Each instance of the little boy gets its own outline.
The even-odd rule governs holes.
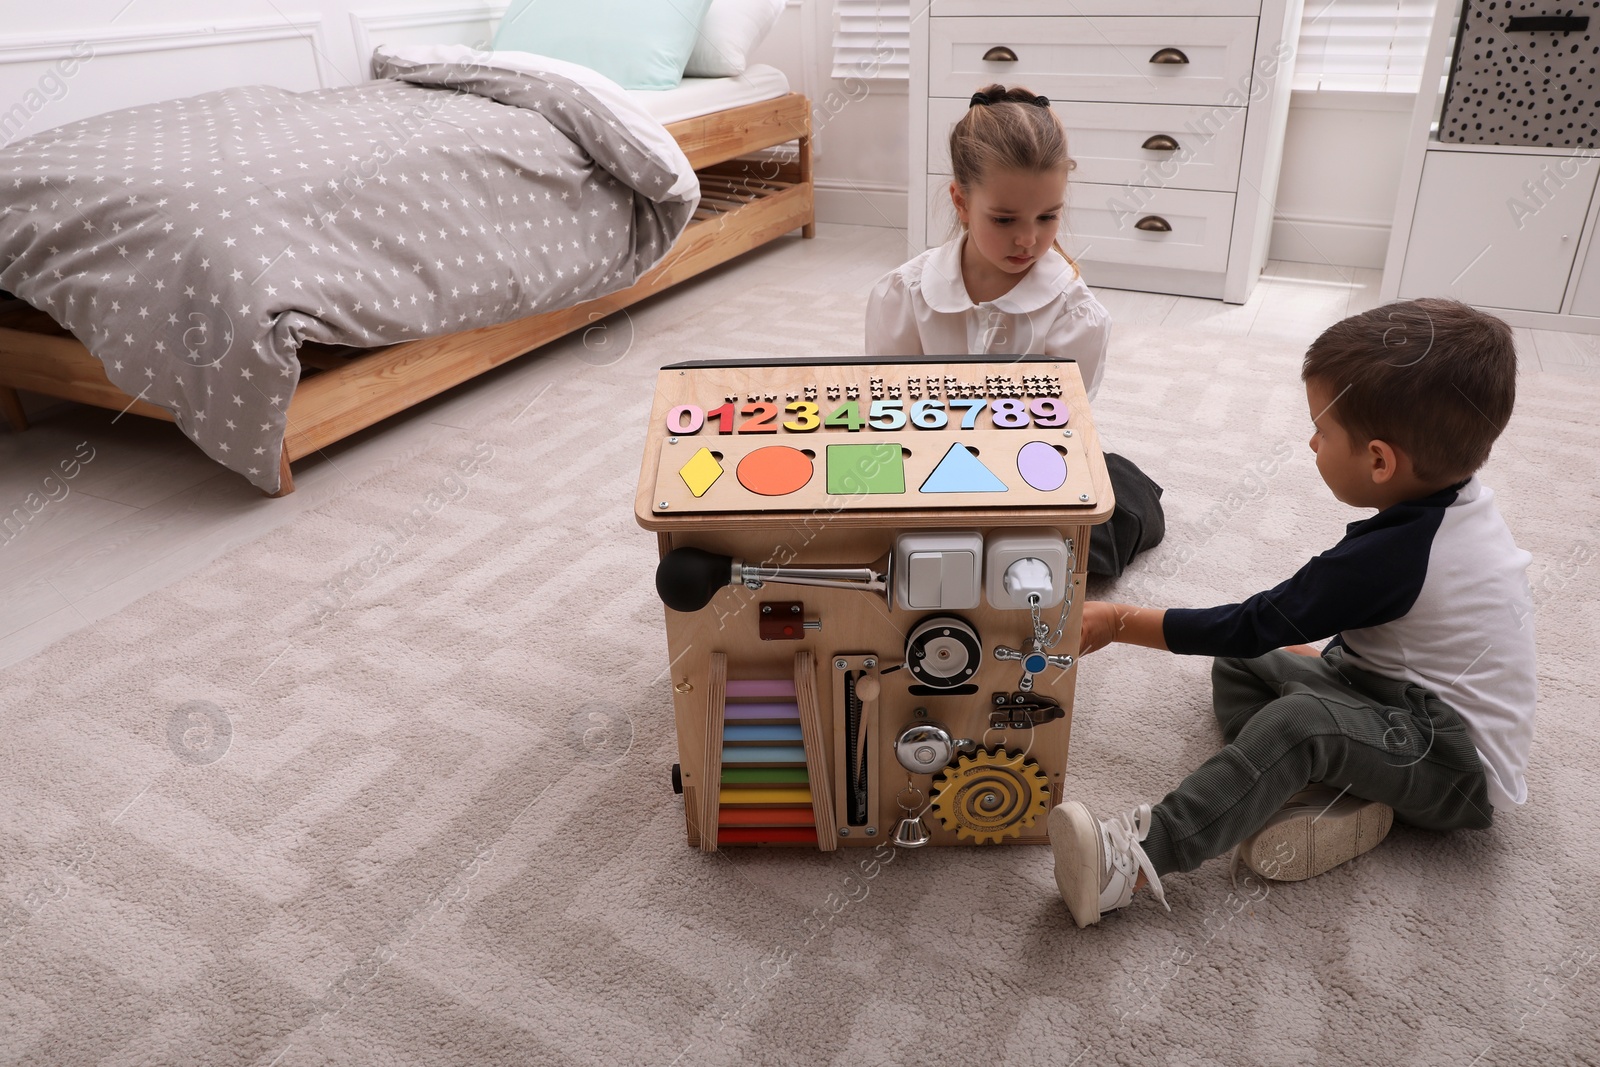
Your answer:
[[[1494,807],[1522,803],[1535,708],[1535,654],[1526,568],[1532,557],[1516,546],[1487,489],[1474,477],[1513,412],[1516,360],[1511,331],[1503,322],[1452,300],[1426,299],[1388,305],[1344,320],[1327,329],[1308,349],[1301,372],[1315,429],[1310,441],[1320,475],[1336,498],[1354,507],[1379,509],[1286,581],[1241,603],[1206,609],[1155,609],[1089,601],[1083,611],[1082,653],[1114,641],[1213,657],[1213,699],[1225,746],[1159,802],[1101,821],[1077,800],[1061,804],[1048,817],[1058,886],[1079,928],[1126,904],[1143,883],[1165,904],[1161,879],[1238,846],[1235,858],[1263,877],[1292,880],[1314,876],[1375,846],[1395,819],[1430,830],[1489,827]],[[1320,655],[1304,642],[1334,637]]]

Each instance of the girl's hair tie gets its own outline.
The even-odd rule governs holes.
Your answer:
[[[1002,95],[985,93],[980,91],[973,94],[968,107],[987,106],[1007,102],[1026,103],[1042,108],[1047,108],[1051,105],[1049,99],[1044,96],[1024,97],[1008,99]]]

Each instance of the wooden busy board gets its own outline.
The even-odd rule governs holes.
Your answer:
[[[755,365],[680,364],[660,371],[637,506],[639,520],[648,528],[671,526],[671,517],[759,511],[893,511],[992,508],[1098,510],[1103,472],[1080,374],[1072,361],[958,362],[840,362],[820,364],[771,361]]]
[[[764,584],[732,579],[699,608],[664,610],[678,755],[673,782],[683,795],[688,842],[706,851],[734,845],[811,845],[824,850],[882,845],[914,810],[933,845],[1047,842],[1045,812],[1063,796],[1077,670],[1055,667],[1037,676],[1032,694],[1055,701],[1061,713],[1037,724],[996,721],[996,699],[1015,696],[1021,664],[994,655],[1000,645],[1020,648],[1034,636],[1029,611],[996,604],[987,593],[976,603],[912,609],[886,590],[788,583],[774,574]],[[656,534],[663,561],[681,550],[781,568],[887,568],[900,536],[942,531],[980,537],[986,547],[1011,532],[1072,543],[1072,603],[1045,616],[1062,627],[1051,654],[1077,655],[1091,528],[1109,518],[1116,503],[1076,364],[1037,356],[992,363],[984,357],[934,357],[934,362],[873,359],[680,364],[661,370],[636,497],[636,518]],[[1012,761],[1036,787],[1004,795],[1031,796],[1032,813],[995,836],[978,837],[949,812],[987,795],[995,778],[976,788],[973,768],[912,773],[894,748],[901,731],[925,718],[978,745],[984,759]],[[906,668],[918,627],[942,616],[977,643],[970,674],[956,687],[928,687]],[[877,697],[856,699],[863,678],[871,678]]]

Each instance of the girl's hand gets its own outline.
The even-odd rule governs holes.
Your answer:
[[[1080,644],[1080,655],[1085,656],[1102,648],[1114,641],[1119,627],[1120,606],[1109,602],[1086,601],[1083,607]]]
[[[1319,649],[1307,644],[1297,644],[1299,645],[1287,646],[1282,650],[1298,655],[1312,657],[1320,657],[1322,653]]]

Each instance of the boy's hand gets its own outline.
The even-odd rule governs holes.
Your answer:
[[[1307,644],[1297,644],[1299,645],[1287,646],[1282,650],[1298,655],[1313,657],[1320,657],[1322,653],[1319,649]]]
[[[1083,606],[1080,645],[1080,654],[1085,656],[1102,648],[1114,641],[1118,628],[1119,605],[1109,602],[1087,601]]]
[[[1115,641],[1119,641],[1161,650],[1167,650],[1164,634],[1164,609],[1143,608],[1109,602],[1085,601],[1081,619],[1080,656],[1088,655]]]

